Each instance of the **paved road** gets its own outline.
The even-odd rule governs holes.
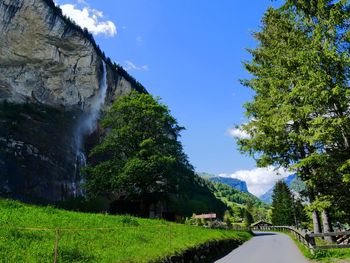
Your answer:
[[[266,232],[255,232],[256,236],[252,238],[252,239],[233,251],[225,257],[215,262],[217,263],[285,263],[308,263],[295,244],[287,235],[278,233]]]

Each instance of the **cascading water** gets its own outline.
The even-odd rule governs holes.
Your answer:
[[[106,62],[102,61],[103,66],[102,69],[102,77],[99,84],[99,90],[97,96],[93,99],[89,113],[84,116],[81,120],[78,126],[76,133],[76,139],[75,137],[77,151],[76,152],[75,174],[72,183],[72,192],[74,197],[81,196],[85,195],[80,186],[83,182],[83,178],[81,177],[80,172],[82,167],[86,166],[86,157],[84,151],[84,144],[83,142],[84,136],[90,135],[96,130],[97,126],[97,122],[100,116],[101,110],[104,104],[107,92],[107,73]]]
[[[75,172],[72,184],[72,192],[74,197],[81,196],[85,195],[84,194],[84,192],[81,187],[81,186],[83,183],[84,182],[82,177],[80,176],[80,172],[82,167],[86,166],[86,157],[83,151],[79,150],[78,150],[76,154]]]
[[[90,112],[83,120],[81,124],[81,134],[82,136],[91,134],[92,133],[96,130],[97,125],[97,121],[99,117],[102,107],[104,104],[107,92],[107,71],[105,62],[103,60],[103,68],[102,77],[100,81],[100,85],[98,94],[93,100],[91,104],[91,107]]]

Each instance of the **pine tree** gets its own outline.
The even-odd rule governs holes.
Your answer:
[[[251,213],[248,209],[245,209],[244,212],[244,220],[245,226],[249,227],[253,222],[254,224],[254,219]]]
[[[242,82],[255,91],[254,100],[245,105],[249,122],[241,127],[251,136],[237,141],[242,151],[252,154],[258,161],[258,166],[278,165],[296,170],[301,179],[306,182],[310,202],[316,202],[320,199],[328,198],[323,204],[334,204],[333,200],[348,200],[348,198],[330,198],[334,196],[348,196],[349,185],[346,181],[350,165],[349,156],[350,120],[347,113],[349,109],[349,93],[350,59],[349,48],[350,8],[347,1],[336,2],[323,0],[289,0],[281,9],[270,8],[264,16],[262,30],[254,35],[259,43],[257,48],[249,51],[253,57],[252,61],[245,63],[246,69],[253,75],[252,79]],[[332,206],[324,206],[322,211],[324,227],[331,226],[328,211]],[[318,210],[313,212],[315,233],[319,231]],[[338,209],[344,209],[344,203],[338,203]]]
[[[273,191],[272,200],[272,224],[279,226],[291,226],[295,224],[294,209],[293,198],[290,190],[285,182],[280,181],[276,183]]]

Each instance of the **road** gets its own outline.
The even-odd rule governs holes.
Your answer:
[[[282,263],[308,263],[308,262],[301,253],[291,238],[284,234],[279,233],[267,232],[255,232],[256,236],[241,246],[234,250],[230,254],[219,260],[215,263]]]

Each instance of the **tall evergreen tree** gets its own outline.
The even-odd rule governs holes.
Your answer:
[[[295,225],[295,219],[293,199],[291,192],[286,183],[282,181],[276,183],[273,191],[272,200],[272,224],[279,226],[283,226],[285,225],[290,226]]]
[[[246,208],[244,211],[244,222],[245,226],[249,227],[253,222],[254,224],[254,219],[252,213]]]
[[[258,161],[258,166],[277,165],[295,169],[307,185],[309,197],[312,202],[336,195],[334,185],[340,185],[342,195],[347,195],[348,188],[345,184],[341,169],[346,170],[349,157],[349,144],[350,120],[347,113],[349,109],[349,20],[350,13],[348,1],[339,1],[333,5],[332,1],[300,0],[290,0],[280,9],[270,8],[264,16],[262,30],[254,35],[259,42],[259,46],[253,50],[249,50],[253,57],[252,61],[245,63],[246,68],[254,78],[242,82],[255,91],[254,101],[246,104],[247,114],[250,121],[241,128],[249,134],[251,138],[242,139],[238,142],[242,151],[254,155]],[[329,202],[323,202],[322,219],[325,231],[331,231],[328,214]],[[318,211],[313,210],[314,232],[320,231]]]

